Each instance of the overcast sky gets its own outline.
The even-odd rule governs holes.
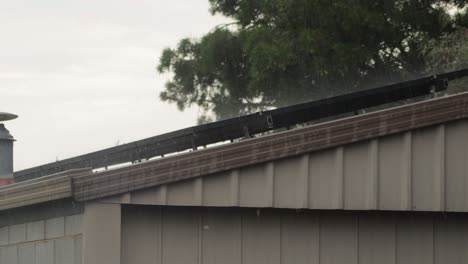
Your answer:
[[[161,51],[166,47],[173,46],[183,37],[199,37],[217,25],[226,21],[223,17],[213,17],[209,12],[208,0],[40,0],[0,0],[0,112],[10,112],[20,115],[19,119],[7,122],[6,126],[17,140],[15,144],[15,170],[22,169],[70,157],[167,132],[195,124],[198,110],[194,108],[180,113],[176,107],[159,101],[158,94],[163,88],[167,76],[159,76],[155,70]]]

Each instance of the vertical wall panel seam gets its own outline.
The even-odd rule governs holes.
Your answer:
[[[66,231],[66,218],[64,215],[63,219],[63,223],[64,221],[63,226],[63,231],[62,229],[63,233],[63,237],[66,237],[67,236]],[[47,222],[44,222],[44,226],[46,223]],[[26,227],[27,229],[27,225],[26,223]]]
[[[468,243],[466,242],[468,242],[465,238],[464,243],[464,254],[465,252],[464,257],[465,261],[468,260]],[[466,229],[466,225],[464,229],[465,235],[468,230]]]
[[[399,221],[398,217],[394,216],[393,216],[395,220],[393,225],[394,225],[394,259],[394,263],[397,264],[398,262],[398,219]]]
[[[203,204],[203,178],[201,177],[197,178],[196,178],[194,182],[194,203],[199,206],[202,206]]]
[[[322,246],[321,237],[321,228],[322,230],[321,223],[321,218],[319,214],[317,217],[317,229],[318,243],[317,247],[318,245],[317,255],[318,253],[318,264],[321,264],[321,247],[322,249],[321,244]]]
[[[160,264],[163,264],[164,261],[163,256],[163,239],[164,239],[163,235],[163,231],[164,225],[163,227],[164,219],[164,212],[163,207],[160,207],[159,222],[159,224],[157,228],[159,228],[159,233],[158,237],[159,241],[158,249],[160,254],[159,253]]]
[[[336,196],[336,208],[339,209],[343,209],[344,207],[345,188],[344,183],[344,147],[340,147],[336,148],[335,153],[335,158],[336,174],[335,176],[337,181]]]
[[[435,192],[439,194],[437,203],[438,207],[434,208],[435,210],[444,211],[446,207],[445,206],[445,157],[446,153],[445,149],[446,145],[446,138],[445,125],[442,124],[437,127],[437,144],[439,149],[436,153],[439,166],[437,173],[438,177],[437,181],[435,185],[439,189]]]
[[[300,186],[297,187],[300,191],[297,200],[297,208],[309,208],[309,184],[310,170],[309,165],[310,167],[309,161],[310,157],[309,154],[306,154],[301,157],[301,178],[299,182]]]
[[[404,152],[402,156],[402,164],[403,164],[401,173],[402,177],[400,186],[401,190],[400,207],[401,210],[413,210],[412,195],[412,170],[413,156],[412,152],[413,152],[412,132],[411,131],[404,133]]]
[[[239,170],[235,169],[237,170],[232,170],[230,173],[230,202],[231,206],[239,206],[239,194],[240,190],[239,181]]]
[[[54,263],[57,263],[57,258],[56,260],[57,255],[57,251],[58,251],[56,247],[56,240],[54,240],[56,239],[52,240],[53,248],[54,253],[52,257]],[[18,249],[18,254],[17,259],[19,259],[19,251]],[[122,248],[121,250],[121,255],[122,253]]]
[[[432,264],[436,263],[435,262],[435,255],[436,250],[435,243],[436,238],[435,231],[435,221],[434,217],[431,217],[431,221],[432,237],[432,255]]]
[[[118,254],[119,258],[118,257],[118,262],[114,264],[121,264],[122,246],[122,205],[119,205],[118,208],[118,217],[115,218],[117,218],[119,223],[118,222],[118,226],[120,227],[116,228],[117,233],[118,231],[118,236],[119,250]]]
[[[266,199],[266,207],[274,207],[275,199],[275,171],[274,165],[275,166],[274,162],[269,162],[267,163],[266,163],[264,168],[264,172],[266,175],[266,190],[267,188],[266,193],[267,197],[265,197]]]
[[[313,217],[314,224],[315,230],[314,228],[315,233],[314,233],[316,237],[315,240],[316,243],[315,244],[316,248],[315,249],[316,255],[314,259],[313,263],[318,264],[320,264],[320,229],[319,220],[320,216],[318,214]]]
[[[6,226],[6,244],[9,245],[10,243],[10,225]],[[44,225],[44,239],[45,237],[45,223]]]
[[[26,238],[25,242],[28,242],[29,240],[28,236],[29,224],[27,223],[25,223],[25,228],[26,232],[25,230],[26,234]],[[65,231],[65,223],[64,226],[64,234],[63,232],[64,236],[66,234]]]
[[[360,236],[359,238],[360,227],[359,222],[360,224],[360,218],[358,214],[355,219],[355,228],[356,232],[355,234],[356,252],[356,264],[359,264],[360,262],[360,250],[359,252],[360,246]]]
[[[465,131],[465,135],[467,135],[464,141],[465,143],[463,147],[464,147],[464,172],[463,170],[464,176],[463,174],[464,184],[465,190],[468,190],[468,121],[464,123],[464,126],[463,131]],[[464,194],[464,211],[468,211],[468,192],[465,191]]]
[[[199,210],[201,211],[199,216],[198,219],[198,263],[201,264],[203,263],[203,228],[203,210]]]
[[[160,190],[161,192],[162,197],[162,201],[161,204],[163,205],[167,205],[168,203],[168,202],[167,185],[163,185]]]
[[[243,248],[243,235],[244,223],[243,225],[244,218],[244,214],[242,210],[240,220],[240,261],[241,263],[239,264],[243,264],[244,255]]]
[[[369,167],[369,175],[370,179],[369,182],[369,186],[367,194],[368,195],[367,200],[368,205],[367,206],[368,209],[378,209],[379,201],[378,199],[379,195],[379,188],[378,190],[379,182],[379,159],[378,155],[379,151],[379,143],[378,139],[373,139],[370,144],[369,159],[370,166]]]
[[[74,240],[74,260],[76,260],[78,254],[82,255],[80,254],[83,252],[78,252],[76,251],[78,243],[79,243],[78,240],[78,236],[74,235],[76,236],[73,236]],[[37,252],[35,252],[36,256],[36,260],[37,258]],[[37,243],[35,246],[35,251],[36,249]],[[76,264],[82,264],[80,263],[73,263]],[[123,251],[121,249],[121,255]],[[81,249],[81,244],[80,247]]]
[[[283,225],[284,217],[281,213],[281,215],[279,215],[280,224],[279,225],[279,243],[280,247],[279,254],[279,260],[280,264],[283,264],[282,259],[282,241],[283,237],[282,235],[283,229]],[[284,264],[286,264],[285,262]]]
[[[47,224],[45,219],[44,221],[44,238],[46,238],[47,234]],[[83,214],[84,216],[84,211]],[[84,231],[83,232],[84,234]],[[10,237],[9,238],[10,240]]]

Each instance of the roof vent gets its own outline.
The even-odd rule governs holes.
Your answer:
[[[13,142],[15,141],[13,137],[5,127],[3,123],[0,123],[0,186],[8,185],[9,184],[14,183],[13,170]],[[16,119],[19,116],[12,114],[8,113],[0,112],[0,122]]]

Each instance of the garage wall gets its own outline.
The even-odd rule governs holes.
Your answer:
[[[127,206],[122,209],[122,231],[121,264],[137,263],[162,264],[182,263],[187,264],[213,264],[217,263],[230,264],[293,264],[297,263],[338,264],[397,263],[401,264],[434,263],[468,263],[468,216],[460,214],[373,212],[352,212],[273,209],[217,208],[185,207]]]
[[[0,230],[0,264],[81,264],[81,252],[82,214],[75,214],[77,215],[62,216],[31,222],[27,222],[15,225],[3,226]]]

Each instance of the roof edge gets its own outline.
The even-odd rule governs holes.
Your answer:
[[[92,172],[88,167],[83,169],[75,169],[56,174],[21,182],[8,185],[0,188],[0,210],[4,210],[23,206],[36,204],[59,199],[73,197],[72,179],[73,177],[91,174]]]
[[[74,177],[75,199],[82,201],[97,199],[142,189],[198,177],[289,157],[325,149],[403,132],[461,119],[468,118],[468,92],[444,97],[355,116],[323,123],[308,127],[273,134],[238,142],[178,155],[121,168],[100,172],[93,175]]]
[[[80,202],[98,199],[147,188],[203,176],[215,173],[257,164],[366,140],[453,121],[468,118],[468,93],[459,94],[391,108],[322,123],[307,127],[271,134],[265,136],[159,159],[125,167],[94,173],[91,168],[74,169],[60,173],[13,184],[0,188],[0,210],[8,209],[71,197]]]

